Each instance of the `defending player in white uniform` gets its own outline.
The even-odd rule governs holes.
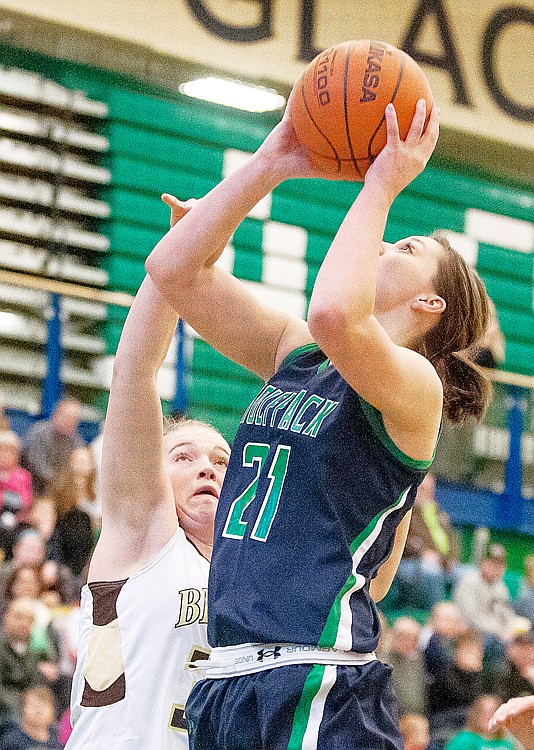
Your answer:
[[[206,656],[207,583],[213,538],[214,513],[229,457],[229,445],[213,427],[192,420],[179,423],[164,436],[156,379],[176,327],[177,316],[146,277],[126,319],[117,353],[104,432],[102,472],[103,509],[102,532],[91,562],[87,585],[83,589],[80,639],[71,702],[72,734],[67,745],[69,750],[185,750],[188,745],[183,709],[195,677],[187,662]],[[173,206],[173,224],[188,209]]]

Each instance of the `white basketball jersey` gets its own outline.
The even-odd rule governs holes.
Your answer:
[[[90,583],[82,589],[80,636],[71,700],[71,721],[74,730],[67,744],[68,750],[186,750],[188,742],[184,718],[184,705],[197,675],[186,663],[206,657],[209,652],[206,635],[208,563],[187,540],[183,531],[179,529],[151,563],[131,577],[123,581]]]

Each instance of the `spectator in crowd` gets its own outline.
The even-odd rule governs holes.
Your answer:
[[[405,750],[426,750],[430,741],[428,721],[425,715],[414,714],[406,714],[400,718],[400,729],[404,739],[404,746]]]
[[[389,651],[385,659],[392,667],[392,680],[394,689],[398,699],[400,714],[424,714],[426,710],[424,657],[419,648],[420,625],[416,620],[410,617],[400,617],[392,624]]]
[[[13,507],[18,506],[22,511],[32,507],[32,482],[30,473],[19,465],[20,460],[21,442],[20,438],[12,431],[5,430],[0,432],[0,489],[2,497],[1,507]],[[16,495],[15,499],[9,496]]]
[[[70,466],[64,471],[59,473],[51,484],[49,494],[57,513],[57,520],[48,543],[48,558],[68,567],[75,578],[79,578],[88,560],[94,545],[93,523],[89,514],[81,506],[87,498],[84,485],[88,484],[85,478],[79,476]],[[83,452],[89,452],[87,448],[83,448]]]
[[[55,608],[67,605],[71,605],[73,601],[78,601],[80,592],[78,587],[86,581],[83,573],[80,580],[76,581],[71,572],[65,565],[58,564],[55,560],[47,559],[41,568],[41,572],[44,588],[41,598],[51,607]]]
[[[41,574],[41,565],[24,563],[13,568],[6,582],[5,593],[5,602],[7,607],[11,601],[24,597],[38,602],[44,589],[44,586]],[[36,617],[39,625],[46,626],[50,620],[50,614],[46,605],[42,604],[42,614],[36,610]]]
[[[534,627],[534,555],[527,555],[524,561],[524,575],[521,580],[517,598],[512,602],[512,606],[517,615],[527,618]]]
[[[49,497],[40,497],[34,502],[27,527],[18,526],[20,535],[39,540],[36,544],[36,563],[31,562],[28,564],[38,564],[40,568],[43,590],[41,598],[49,607],[58,607],[70,603],[73,598],[79,598],[79,590],[80,582],[76,585],[71,571],[64,565],[59,565],[55,560],[50,559],[54,542],[51,538],[57,522],[57,514],[54,502]],[[12,563],[7,567],[11,570],[17,566]],[[17,564],[27,564],[19,559]]]
[[[510,731],[519,741],[526,750],[534,750],[534,695],[528,695],[528,696],[512,699],[498,708],[490,720],[489,725],[490,730],[497,728]]]
[[[75,659],[79,626],[79,602],[74,603],[69,600],[69,595],[58,581],[59,567],[52,561],[46,561],[41,566],[29,565],[22,565],[14,569],[6,585],[6,597],[7,603],[22,597],[33,600],[35,609],[35,617],[30,639],[30,649],[38,654],[41,661],[41,669],[54,693],[58,709],[62,711],[69,706],[70,691],[75,665]]]
[[[462,616],[468,625],[481,631],[487,636],[487,640],[499,647],[499,653],[504,654],[504,648],[498,642],[510,640],[518,623],[518,618],[510,605],[510,595],[503,579],[506,566],[506,553],[504,547],[498,544],[491,544],[486,554],[476,569],[465,572],[456,586],[454,593],[454,599]]]
[[[34,501],[31,512],[29,522],[29,527],[38,533],[42,538],[47,550],[48,548],[48,543],[57,522],[57,512],[53,500],[48,497],[39,497]]]
[[[76,665],[76,656],[80,626],[80,611],[79,600],[53,610],[52,628],[57,638],[57,646],[59,658],[58,667],[58,677],[53,687],[57,703],[59,715],[63,714],[70,707],[70,696],[73,677]]]
[[[5,557],[11,557],[16,525],[24,520],[32,504],[32,483],[31,476],[28,471],[19,465],[21,442],[19,437],[13,431],[3,429],[0,433],[0,549]]]
[[[45,589],[49,590],[55,588],[62,592],[62,601],[71,601],[76,591],[72,574],[66,566],[58,564],[52,561],[45,563],[47,550],[45,541],[39,532],[32,528],[27,528],[22,530],[15,540],[12,559],[0,565],[0,612],[5,609],[6,586],[14,570],[26,565],[35,566],[40,568]]]
[[[441,511],[435,500],[435,478],[431,475],[427,475],[419,487],[414,505],[407,539],[403,556],[400,562],[392,591],[384,606],[387,608],[404,609],[410,608],[428,611],[438,602],[446,598],[450,587],[451,573],[457,558],[456,550],[457,544],[448,516]]]
[[[516,635],[510,642],[507,647],[506,659],[495,677],[495,691],[501,698],[503,702],[515,697],[521,697],[534,692],[534,641],[530,632]]]
[[[32,426],[27,432],[23,450],[23,463],[32,475],[35,495],[41,495],[46,494],[49,484],[55,475],[67,465],[70,455],[75,448],[82,446],[84,442],[77,432],[80,419],[81,406],[78,400],[70,398],[64,398],[58,402],[50,419],[41,421]]]
[[[482,636],[475,630],[470,630],[458,636],[455,642],[452,663],[445,663],[428,678],[428,701],[430,730],[433,746],[439,747],[464,726],[469,708],[475,699],[486,691],[487,678],[483,670],[484,645]]]
[[[41,565],[21,565],[14,569],[6,584],[6,597],[7,607],[14,601],[24,599],[32,601],[34,606],[34,620],[31,632],[29,644],[30,650],[38,655],[40,671],[47,683],[56,690],[56,685],[59,675],[59,636],[53,625],[53,612],[44,600],[45,584],[42,573],[45,564]]]
[[[422,632],[421,641],[424,646],[424,654],[426,670],[431,679],[434,674],[440,673],[444,668],[453,661],[454,645],[457,638],[468,629],[461,617],[458,608],[453,602],[443,601],[433,607],[429,622]]]
[[[35,619],[35,604],[32,599],[22,598],[11,602],[5,612],[0,640],[0,701],[7,705],[14,716],[18,716],[22,708],[22,697],[26,689],[41,683],[43,679],[39,666],[39,655],[30,649],[30,638]]]
[[[423,540],[425,549],[425,560],[428,566],[448,572],[454,568],[458,560],[458,540],[448,515],[441,509],[436,500],[436,481],[434,476],[430,474],[425,477],[418,490],[412,516],[413,532]]]
[[[70,474],[76,495],[78,507],[88,513],[91,518],[92,523],[95,530],[99,529],[101,525],[102,511],[101,498],[97,494],[97,468],[93,451],[91,446],[84,446],[74,450],[70,457],[68,473]]]
[[[22,565],[40,565],[44,562],[46,549],[44,542],[40,535],[32,529],[24,528],[16,535],[13,543],[11,559],[3,561],[0,566],[0,612],[4,611],[5,607],[5,595],[7,582],[11,575],[14,569]]]
[[[10,726],[0,741],[0,750],[61,750],[62,746],[59,742],[55,721],[55,711],[53,695],[47,686],[36,686],[28,689],[24,694],[22,701],[22,715],[20,721]]]
[[[483,694],[476,699],[470,708],[465,728],[453,737],[446,746],[446,750],[514,750],[514,743],[505,736],[504,730],[500,727],[488,728],[488,724],[492,716],[498,707],[500,702],[496,696],[488,694]]]
[[[34,650],[48,651],[48,644],[45,650],[44,644],[48,643],[51,637],[55,644],[56,638],[50,634],[50,627],[53,617],[53,612],[46,599],[46,585],[43,575],[46,563],[41,566],[37,565],[22,565],[14,569],[6,585],[6,604],[21,598],[31,599],[35,606],[35,618],[32,630],[31,645]],[[57,648],[54,648],[52,653],[56,654]]]

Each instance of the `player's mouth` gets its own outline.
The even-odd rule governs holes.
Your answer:
[[[218,491],[214,486],[210,485],[206,485],[201,487],[195,492],[195,496],[202,495],[210,495],[216,499],[219,500],[219,495]]]

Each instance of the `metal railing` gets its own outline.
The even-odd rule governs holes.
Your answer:
[[[0,284],[26,288],[45,292],[49,294],[49,303],[47,313],[46,370],[42,383],[41,396],[41,417],[45,418],[49,417],[62,393],[63,387],[61,372],[63,357],[62,334],[62,301],[66,297],[129,308],[133,300],[132,296],[126,293],[109,291],[27,274],[0,269]],[[173,410],[185,413],[187,406],[187,396],[185,378],[184,330],[183,321],[179,320],[177,329],[176,384],[172,405]]]

